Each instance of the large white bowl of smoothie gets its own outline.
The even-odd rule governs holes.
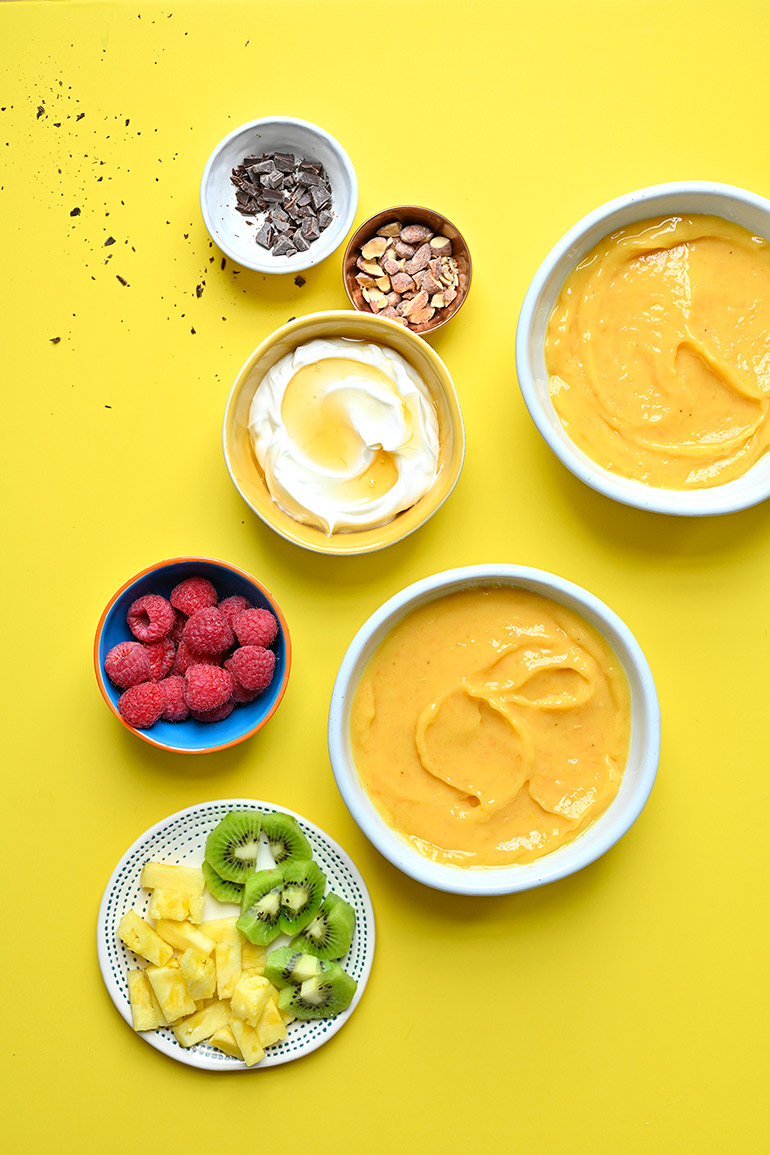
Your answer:
[[[489,564],[444,571],[407,587],[379,608],[356,634],[342,661],[333,689],[328,732],[330,758],[339,791],[356,822],[377,849],[400,870],[428,886],[464,894],[503,894],[539,886],[575,872],[604,854],[632,826],[648,799],[657,771],[660,749],[660,713],[653,676],[636,639],[618,616],[591,593],[553,574],[521,566]]]
[[[695,517],[728,513],[759,503],[770,496],[770,200],[734,186],[698,181],[656,185],[621,196],[588,214],[569,231],[543,261],[524,298],[517,329],[516,362],[519,385],[533,421],[556,456],[583,482],[617,501],[651,511]]]

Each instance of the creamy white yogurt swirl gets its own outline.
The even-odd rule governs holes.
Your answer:
[[[338,338],[312,340],[280,359],[261,380],[250,407],[249,430],[256,455],[273,501],[295,520],[321,528],[329,535],[340,530],[360,530],[382,526],[416,503],[431,488],[438,474],[440,445],[437,415],[426,386],[406,360],[389,347]],[[301,444],[296,431],[289,428],[283,408],[289,387],[300,370],[320,366],[312,400],[319,430],[327,424],[343,434],[352,450],[332,468],[313,457],[312,444]],[[394,477],[383,493],[366,493],[367,487],[376,485],[369,475],[383,459]],[[333,373],[323,367],[323,361],[333,361]]]

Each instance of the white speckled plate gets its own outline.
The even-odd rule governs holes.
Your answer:
[[[285,808],[262,801],[231,799],[202,803],[169,816],[142,834],[121,858],[106,887],[98,913],[97,946],[100,969],[113,1002],[128,1024],[132,1023],[126,976],[128,970],[145,964],[117,938],[117,927],[124,913],[131,907],[144,917],[149,903],[149,893],[141,888],[140,877],[145,862],[152,860],[182,865],[200,865],[203,859],[206,839],[212,828],[231,810],[294,813]],[[363,879],[348,855],[327,834],[298,814],[293,814],[312,847],[315,859],[327,878],[327,887],[348,901],[356,912],[356,925],[351,949],[340,964],[359,983],[351,1006],[333,1019],[292,1023],[286,1039],[266,1049],[265,1058],[253,1069],[204,1042],[186,1049],[178,1043],[170,1027],[140,1034],[150,1045],[182,1063],[209,1070],[257,1070],[291,1061],[317,1049],[347,1022],[359,1002],[371,969],[375,940],[373,908]],[[236,906],[218,903],[208,895],[204,919],[221,917],[238,912]],[[266,843],[261,850],[258,867],[273,865]],[[282,935],[271,947],[290,941]]]

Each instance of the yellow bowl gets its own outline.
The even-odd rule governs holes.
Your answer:
[[[434,350],[423,340],[399,324],[384,318],[348,311],[330,311],[308,315],[289,322],[272,333],[253,352],[240,371],[229,396],[223,424],[223,446],[227,467],[234,485],[251,509],[273,530],[291,542],[317,552],[339,555],[364,553],[384,548],[409,535],[431,517],[452,492],[462,469],[465,445],[461,412],[449,371]],[[353,531],[341,531],[328,535],[320,529],[298,522],[273,502],[254,452],[247,426],[251,402],[266,372],[288,353],[313,339],[339,337],[385,345],[400,354],[424,381],[436,408],[441,446],[438,477],[425,497],[381,527]]]

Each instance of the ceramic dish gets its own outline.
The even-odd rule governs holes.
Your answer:
[[[346,247],[342,265],[344,288],[354,308],[365,313],[374,313],[364,297],[362,287],[355,277],[362,271],[356,265],[362,246],[376,236],[378,229],[395,221],[405,226],[411,224],[426,225],[435,235],[448,237],[452,243],[452,255],[457,263],[458,284],[456,298],[445,307],[437,310],[432,318],[425,323],[409,325],[411,331],[420,334],[424,334],[435,331],[456,315],[468,296],[472,277],[472,265],[470,251],[466,241],[455,225],[442,213],[420,206],[396,206],[380,211],[360,225]]]
[[[128,970],[145,965],[117,937],[117,926],[127,910],[133,907],[142,917],[146,913],[150,895],[139,885],[143,864],[151,860],[198,867],[203,859],[207,834],[229,811],[240,810],[293,814],[312,847],[314,857],[327,879],[328,887],[351,904],[356,912],[356,926],[350,951],[340,963],[359,985],[349,1008],[332,1019],[294,1023],[289,1026],[287,1038],[266,1049],[264,1060],[251,1068],[204,1042],[187,1049],[178,1043],[170,1027],[141,1033],[141,1037],[153,1047],[181,1063],[211,1071],[256,1070],[285,1063],[316,1050],[344,1026],[359,1003],[371,969],[375,942],[374,917],[368,891],[356,867],[342,848],[312,822],[284,808],[260,800],[228,799],[196,805],[165,818],[140,836],[121,858],[111,876],[102,897],[97,920],[97,948],[99,964],[108,992],[123,1019],[132,1026],[126,976]],[[204,919],[232,916],[238,912],[238,907],[220,903],[208,896]],[[261,849],[268,860],[263,865],[272,865],[266,845]],[[282,935],[269,949],[289,941]]]
[[[292,274],[312,267],[325,259],[340,246],[353,223],[358,203],[358,187],[355,171],[349,157],[338,141],[322,128],[304,120],[288,117],[263,117],[248,122],[231,131],[216,147],[206,163],[201,180],[200,201],[203,218],[209,234],[221,250],[239,265],[259,272],[273,274]],[[333,220],[307,250],[290,256],[275,256],[256,242],[257,227],[236,210],[235,188],[231,181],[232,170],[241,164],[246,156],[277,152],[292,153],[308,160],[322,162],[331,185]]]
[[[291,663],[291,645],[287,623],[276,600],[258,580],[236,566],[213,558],[190,556],[161,561],[139,572],[120,587],[107,604],[98,623],[94,645],[94,667],[99,688],[110,710],[129,731],[146,742],[161,749],[181,753],[205,753],[224,749],[237,744],[252,736],[268,722],[281,702],[287,686]],[[190,718],[183,722],[158,721],[149,729],[136,729],[128,725],[119,712],[117,703],[122,691],[107,678],[104,672],[104,661],[110,650],[120,642],[134,640],[126,621],[126,614],[134,599],[154,592],[167,598],[178,583],[198,574],[212,582],[221,600],[235,594],[245,596],[254,606],[270,610],[278,620],[280,633],[271,647],[276,653],[275,671],[270,686],[252,702],[236,706],[229,717],[218,722],[200,722]]]
[[[370,841],[393,865],[414,879],[436,889],[471,895],[505,894],[540,886],[578,871],[601,856],[630,828],[646,803],[656,776],[660,747],[660,713],[653,677],[642,651],[627,626],[608,607],[586,590],[545,571],[503,564],[487,564],[445,571],[419,581],[396,594],[373,614],[354,637],[341,663],[332,692],[328,732],[330,758],[337,786],[353,818]],[[350,748],[349,721],[352,698],[361,675],[370,657],[403,617],[417,607],[457,591],[476,587],[510,585],[546,596],[582,615],[608,642],[617,655],[628,678],[632,702],[632,735],[627,765],[618,794],[606,810],[572,842],[528,864],[471,869],[437,863],[424,856],[385,822],[366,792],[358,776]]]
[[[557,415],[550,398],[544,351],[547,323],[566,277],[595,244],[616,230],[645,218],[691,213],[713,214],[741,225],[753,233],[770,240],[770,201],[734,186],[698,181],[662,184],[641,189],[611,201],[592,212],[576,224],[549,253],[535,275],[524,298],[516,335],[516,367],[521,393],[536,427],[559,460],[583,482],[614,500],[649,511],[686,516],[707,516],[733,512],[757,504],[770,496],[770,454],[766,454],[744,476],[715,487],[690,491],[655,488],[620,476],[600,467],[581,451],[568,436]]]
[[[352,311],[333,311],[307,315],[280,327],[258,346],[240,370],[227,402],[223,428],[223,445],[226,464],[234,485],[251,509],[272,529],[291,542],[317,552],[339,555],[364,553],[383,548],[409,535],[431,517],[450,495],[460,475],[464,454],[464,430],[460,409],[451,378],[444,363],[427,343],[394,321]],[[328,535],[320,529],[297,521],[274,503],[256,459],[248,429],[250,405],[264,374],[286,354],[312,339],[338,337],[388,346],[400,354],[427,384],[438,418],[441,449],[439,473],[434,485],[418,502],[383,526]]]

